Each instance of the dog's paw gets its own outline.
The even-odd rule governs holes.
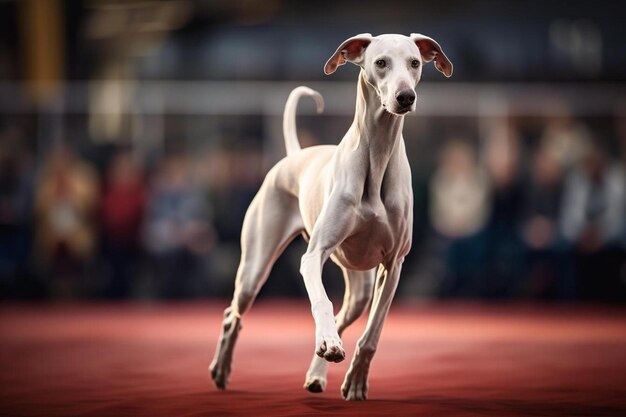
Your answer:
[[[320,393],[325,391],[326,387],[326,379],[318,377],[308,377],[304,384],[304,388],[310,392],[313,393]]]
[[[330,362],[335,362],[337,363],[343,361],[345,358],[345,351],[343,348],[341,340],[337,337],[324,337],[319,339],[318,340],[316,354],[320,357]]]
[[[225,366],[218,361],[213,361],[209,368],[210,373],[213,380],[218,389],[225,390],[228,384],[230,373],[230,366]]]
[[[355,370],[351,368],[347,373],[341,388],[342,397],[347,401],[359,401],[366,400],[368,388],[368,376],[367,371],[359,370]]]

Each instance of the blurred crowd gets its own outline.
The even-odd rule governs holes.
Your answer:
[[[263,156],[260,146],[210,146],[192,152],[175,147],[148,158],[129,147],[113,147],[97,160],[69,144],[58,143],[35,155],[14,125],[5,125],[0,132],[0,293],[3,298],[145,298],[229,297],[239,257],[239,235],[244,213],[264,177]],[[413,170],[416,202],[414,245],[406,264],[399,297],[450,297],[625,301],[626,293],[626,119],[617,117],[610,134],[590,128],[586,123],[568,115],[543,118],[538,129],[533,130],[515,121],[495,125],[481,138],[462,130],[440,138],[410,140],[430,142],[433,166],[423,169],[408,145]],[[278,295],[304,295],[296,268],[303,244],[296,244],[277,265],[272,277],[278,283],[271,286]]]
[[[0,140],[0,290],[2,298],[51,298],[55,299],[96,298],[185,298],[211,295],[226,296],[233,282],[222,282],[233,274],[237,265],[239,229],[246,209],[261,182],[261,152],[256,150],[214,149],[192,154],[177,149],[152,158],[142,158],[126,147],[97,151],[98,158],[91,160],[66,144],[55,144],[38,162],[23,144],[22,138],[12,129],[5,129]]]
[[[422,262],[416,263],[422,280],[417,286],[431,285],[430,292],[444,297],[519,298],[572,300],[576,299],[613,301],[626,300],[626,143],[623,130],[621,139],[615,140],[600,137],[585,125],[568,115],[551,118],[536,137],[524,137],[524,131],[515,125],[497,126],[476,147],[462,137],[450,137],[440,150],[438,164],[429,182],[429,217],[432,222],[432,231],[426,239]]]

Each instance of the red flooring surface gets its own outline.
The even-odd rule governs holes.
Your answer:
[[[318,416],[626,416],[626,309],[618,308],[511,306],[442,304],[418,307],[395,304],[389,317],[371,371],[368,402],[343,402],[338,391],[349,360],[331,365],[327,393],[312,395],[301,388],[313,349],[314,326],[305,302],[258,303],[244,319],[229,389],[221,393],[212,384],[206,371],[214,350],[224,304],[215,302],[173,305],[132,305],[0,306],[0,416]],[[361,320],[345,333],[344,342],[350,358],[365,321]]]

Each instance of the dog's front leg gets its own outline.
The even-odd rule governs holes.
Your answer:
[[[387,316],[399,279],[402,264],[402,260],[398,260],[387,269],[381,265],[377,275],[371,311],[365,331],[358,342],[354,356],[341,388],[344,399],[349,400],[365,400],[367,396],[368,384],[368,375],[371,361],[375,353],[384,322]]]
[[[345,357],[345,352],[338,334],[334,317],[333,306],[327,295],[323,286],[321,273],[323,265],[337,247],[349,234],[352,229],[356,215],[356,199],[339,193],[331,193],[318,218],[313,229],[307,251],[302,258],[300,271],[304,279],[305,286],[310,300],[312,313],[316,327],[316,354],[331,362],[341,362]]]

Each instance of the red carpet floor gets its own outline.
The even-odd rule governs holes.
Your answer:
[[[389,317],[371,371],[369,401],[352,404],[341,400],[339,388],[349,360],[331,366],[327,393],[311,395],[301,388],[313,347],[313,324],[306,303],[259,302],[244,320],[229,391],[219,392],[209,380],[207,367],[213,354],[224,302],[171,305],[114,305],[0,306],[0,416],[263,416],[348,416],[626,416],[626,309],[617,308],[510,306],[442,304],[418,307],[395,304]],[[360,320],[345,334],[344,343],[350,356],[365,322]]]

